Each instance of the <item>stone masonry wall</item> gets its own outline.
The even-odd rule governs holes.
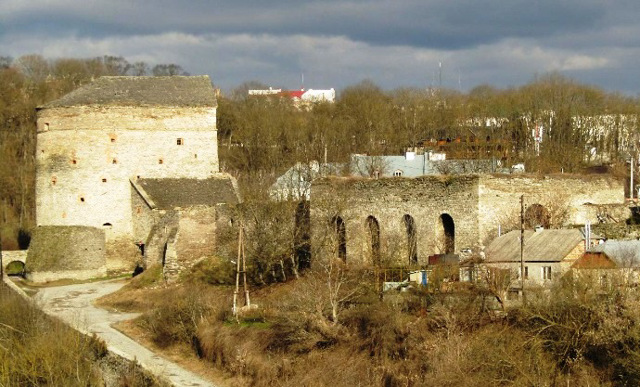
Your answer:
[[[479,242],[484,244],[497,236],[498,225],[501,225],[503,233],[519,227],[520,205],[520,196],[524,195],[525,206],[540,204],[548,211],[549,215],[556,218],[551,220],[567,225],[582,225],[587,221],[598,223],[597,212],[593,211],[593,205],[624,206],[624,187],[622,183],[610,177],[582,176],[559,176],[531,177],[495,176],[483,175],[479,181],[479,211],[480,219]],[[620,216],[620,211],[615,212]]]
[[[139,176],[149,178],[208,178],[219,171],[215,122],[215,108],[153,108],[136,106],[132,107],[83,107],[42,109],[38,113],[37,125],[38,131],[36,158],[36,221],[38,225],[79,225],[104,228],[107,245],[119,246],[134,244],[130,179]],[[126,266],[129,258],[112,266]],[[109,260],[118,259],[110,253]],[[116,248],[108,250],[117,254]]]
[[[35,282],[42,282],[64,278],[79,279],[79,280],[106,275],[105,242],[104,231],[98,228],[82,226],[40,226],[35,229],[28,252],[26,266],[27,278]]]
[[[480,175],[458,176],[425,176],[417,178],[386,178],[380,179],[328,178],[316,180],[312,185],[311,208],[313,241],[319,254],[337,254],[337,232],[331,222],[338,215],[345,223],[347,261],[372,262],[371,239],[366,217],[372,216],[377,220],[380,228],[380,249],[384,264],[408,264],[407,234],[403,217],[408,214],[413,218],[417,235],[418,265],[426,264],[429,255],[444,253],[442,214],[447,214],[453,219],[455,227],[455,254],[468,251],[479,253],[487,242],[496,236],[499,223],[504,232],[519,226],[520,196],[525,194],[525,205],[540,204],[564,224],[583,224],[586,219],[597,224],[593,205],[612,207],[620,214],[629,213],[617,210],[624,205],[624,187],[620,182],[608,177],[524,177]]]
[[[334,215],[339,215],[345,223],[346,229],[347,261],[371,263],[371,240],[367,227],[367,217],[374,216],[380,227],[381,256],[384,264],[409,264],[409,257],[407,232],[403,218],[406,214],[413,218],[417,236],[418,264],[423,265],[427,264],[429,255],[444,253],[441,215],[446,214],[452,217],[455,225],[455,251],[475,247],[477,243],[478,213],[478,176],[440,177],[426,176],[412,179],[404,178],[364,179],[342,178],[334,178],[315,181],[312,187],[311,202],[312,232],[316,244],[319,238],[325,240],[328,251],[335,247],[329,246],[335,243],[335,237],[321,238],[322,233],[330,234],[334,232],[330,223]]]

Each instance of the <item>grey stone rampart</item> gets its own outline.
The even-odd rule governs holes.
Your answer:
[[[106,275],[105,239],[103,230],[98,228],[82,226],[40,226],[34,230],[27,258],[26,268],[27,278],[35,282],[39,282],[65,278],[76,279],[84,279]]]
[[[334,178],[320,180],[313,184],[311,197],[312,225],[315,241],[323,233],[332,233],[330,222],[334,216],[339,215],[345,223],[346,233],[347,260],[371,263],[371,243],[366,224],[368,216],[373,216],[380,224],[380,249],[382,258],[385,264],[409,264],[409,258],[407,234],[403,216],[408,215],[414,219],[417,234],[418,264],[426,264],[429,255],[444,253],[441,216],[447,214],[453,218],[455,226],[455,251],[477,247],[478,209],[478,175],[454,176],[426,176],[412,179],[408,178],[361,179],[345,178]],[[330,236],[325,242],[335,243]]]
[[[619,181],[611,177],[586,175],[587,176],[566,175],[537,177],[533,176],[492,175],[483,175],[479,181],[480,235],[480,240],[484,243],[497,236],[498,224],[502,226],[503,233],[512,229],[519,227],[520,207],[520,197],[524,194],[524,204],[528,207],[534,204],[540,204],[547,210],[556,226],[585,224],[588,220],[593,224],[598,223],[597,213],[591,209],[593,205],[624,206],[624,185]]]
[[[525,194],[525,205],[541,204],[559,226],[599,222],[597,214],[605,210],[620,220],[630,213],[625,209],[623,184],[615,179],[607,176],[573,176],[569,175],[545,177],[499,175],[465,175],[461,176],[427,176],[415,178],[326,178],[317,180],[312,184],[311,204],[312,231],[316,254],[336,254],[336,231],[330,221],[339,215],[345,223],[347,261],[370,263],[373,257],[371,238],[366,222],[369,215],[376,219],[380,228],[380,251],[384,264],[408,264],[408,238],[403,218],[407,214],[413,218],[416,229],[418,256],[418,264],[426,264],[428,256],[445,252],[441,215],[447,214],[454,220],[455,240],[454,252],[479,253],[487,242],[496,236],[499,224],[504,232],[519,226],[520,196]]]

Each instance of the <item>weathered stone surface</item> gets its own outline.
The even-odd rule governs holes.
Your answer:
[[[135,217],[145,206],[144,202],[136,201],[131,182],[144,177],[152,182],[175,181],[182,179],[206,180],[218,175],[219,169],[217,145],[215,94],[208,77],[104,77],[40,108],[37,113],[36,177],[36,223],[40,226],[86,226],[104,229],[108,271],[132,271],[140,257],[135,243],[145,241],[157,216],[147,217],[146,224]]]
[[[426,264],[428,255],[445,253],[447,249],[443,218],[449,216],[453,221],[454,244],[453,252],[469,251],[480,253],[485,245],[496,236],[500,226],[503,233],[519,226],[520,196],[524,194],[526,206],[541,205],[557,226],[598,222],[597,212],[592,207],[615,209],[619,215],[624,213],[624,188],[622,183],[610,177],[578,176],[567,175],[546,177],[499,175],[465,175],[461,176],[426,176],[415,178],[385,178],[381,179],[337,178],[320,179],[314,182],[311,195],[312,225],[316,247],[335,254],[339,242],[330,220],[338,216],[344,221],[346,232],[346,247],[348,260],[359,262],[371,262],[373,257],[371,232],[367,225],[367,217],[374,217],[380,228],[380,253],[387,264],[409,264],[409,238],[404,220],[407,215],[413,219],[417,240],[418,264]]]
[[[28,253],[26,266],[27,278],[35,282],[41,282],[55,280],[62,278],[84,279],[106,275],[105,242],[104,231],[98,228],[83,226],[40,226],[34,231]]]

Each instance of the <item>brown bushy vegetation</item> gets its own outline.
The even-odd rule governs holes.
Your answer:
[[[165,289],[157,304],[139,320],[138,324],[147,330],[158,346],[186,345],[191,347],[194,355],[207,360],[234,376],[233,380],[236,386],[318,386],[335,385],[399,386],[576,385],[624,386],[640,384],[640,311],[640,297],[635,288],[590,286],[568,277],[558,282],[551,291],[529,292],[526,305],[499,309],[481,285],[449,292],[434,292],[418,289],[397,293],[387,293],[382,301],[361,274],[349,274],[359,280],[357,294],[345,289],[339,294],[352,294],[339,303],[339,320],[333,316],[326,271],[310,270],[295,281],[261,288],[252,294],[252,301],[260,306],[234,318],[231,313],[231,288],[197,286],[193,283],[177,289]]]
[[[164,385],[141,371],[137,364],[131,363],[122,370],[122,361],[107,354],[106,344],[98,339],[83,335],[65,325],[59,320],[50,318],[0,283],[0,386],[18,386],[25,387],[48,386],[106,386],[116,386],[127,387],[146,386],[150,387]]]

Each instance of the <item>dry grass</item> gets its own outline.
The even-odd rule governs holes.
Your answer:
[[[68,327],[58,320],[49,318],[40,311],[28,304],[5,286],[0,283],[0,386],[103,386],[107,374],[112,372],[108,368],[109,357],[104,343],[98,339],[83,335]],[[154,386],[159,385],[154,379],[142,373],[136,365],[131,364],[127,369],[116,373],[114,384],[121,386]]]
[[[330,311],[322,304],[323,282],[308,278],[313,274],[307,273],[302,279],[252,291],[252,301],[261,307],[236,319],[230,315],[231,288],[187,284],[178,288],[148,290],[145,297],[154,308],[136,323],[136,329],[144,333],[154,346],[164,348],[165,353],[191,351],[192,364],[203,364],[194,358],[203,359],[232,377],[225,381],[228,386],[337,386],[358,385],[375,386],[598,385],[602,386],[633,385],[640,381],[640,367],[636,366],[640,349],[640,299],[631,292],[602,300],[595,297],[587,304],[573,296],[572,287],[554,291],[558,299],[538,299],[526,308],[510,310],[505,314],[492,311],[484,293],[469,289],[450,294],[404,293],[404,302],[381,302],[373,295],[365,293],[343,305],[338,322],[332,320]]]

